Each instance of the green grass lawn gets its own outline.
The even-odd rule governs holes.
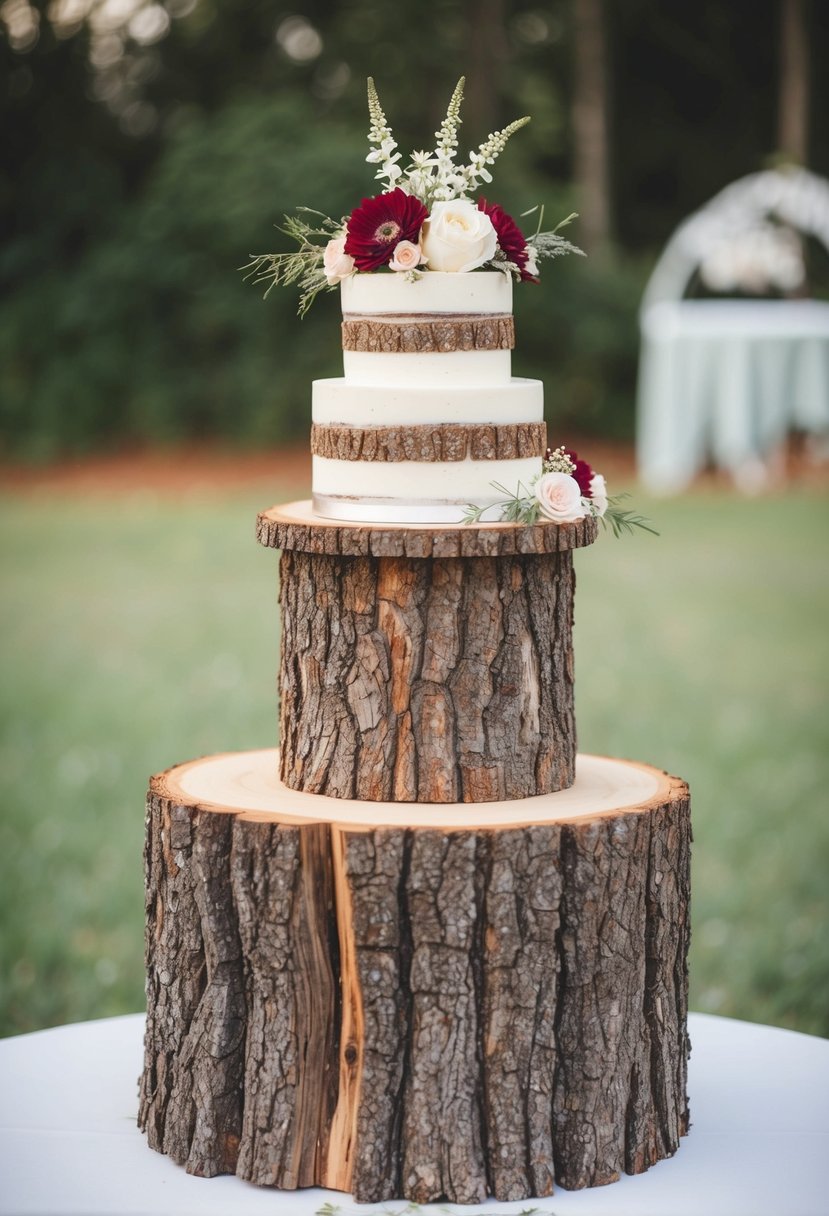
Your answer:
[[[114,499],[5,498],[1,517],[3,651],[0,854],[0,1033],[140,1009],[143,1002],[143,915],[141,861],[144,794],[149,773],[202,753],[273,745],[276,736],[277,556],[257,548],[252,532],[256,509],[268,505],[261,494],[227,493],[172,502],[149,493]],[[581,750],[646,760],[690,780],[694,808],[692,1008],[829,1034],[829,568],[826,550],[827,500],[814,494],[756,501],[709,494],[643,506],[658,523],[662,537],[609,538],[577,556],[577,705]],[[298,486],[281,486],[272,499],[295,497]]]

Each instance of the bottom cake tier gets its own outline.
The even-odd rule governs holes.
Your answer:
[[[578,756],[575,785],[562,792],[507,802],[420,805],[342,800],[293,791],[279,783],[273,750],[198,759],[153,778],[148,799],[146,850],[146,948],[148,1013],[139,1120],[151,1145],[199,1176],[233,1173],[253,1183],[285,1189],[321,1185],[373,1203],[390,1198],[461,1203],[549,1196],[555,1183],[569,1189],[605,1184],[674,1154],[687,1127],[687,954],[689,939],[690,811],[687,785],[648,766],[591,756]]]

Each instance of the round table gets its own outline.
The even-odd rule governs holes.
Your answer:
[[[143,1014],[60,1027],[0,1041],[0,1213],[4,1216],[212,1216],[313,1216],[328,1201],[345,1213],[380,1213],[378,1205],[355,1206],[343,1195],[317,1190],[282,1192],[256,1188],[231,1177],[196,1179],[148,1147],[136,1127],[137,1083],[142,1057]],[[561,1216],[803,1216],[826,1216],[829,1206],[826,1162],[829,1157],[829,1041],[793,1032],[693,1013],[688,1023],[693,1046],[689,1072],[692,1130],[673,1159],[661,1162],[644,1175],[627,1177],[608,1187],[557,1194],[534,1205],[539,1213]],[[528,1201],[467,1207],[422,1207],[422,1215],[441,1212],[514,1214],[534,1206]],[[384,1213],[406,1210],[403,1202],[385,1205]]]
[[[774,301],[705,299],[662,302],[649,306],[642,315],[642,348],[639,377],[637,443],[639,475],[648,489],[657,493],[681,492],[710,460],[747,487],[793,430],[824,437],[829,433],[829,303],[817,300]]]

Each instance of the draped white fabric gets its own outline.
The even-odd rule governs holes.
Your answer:
[[[640,478],[655,493],[672,493],[684,489],[709,460],[739,480],[742,474],[768,458],[793,429],[814,435],[829,435],[829,303],[812,300],[686,300],[658,302],[647,307],[642,316],[642,349],[639,377],[637,445]]]
[[[144,1017],[136,1015],[47,1031],[0,1041],[0,1216],[270,1216],[314,1216],[326,1201],[341,1207],[343,1216],[376,1215],[382,1205],[354,1206],[349,1196],[315,1189],[287,1193],[257,1188],[232,1177],[197,1179],[150,1149],[136,1127],[137,1079],[141,1066]],[[826,1163],[829,1158],[829,1041],[787,1031],[692,1013],[688,1025],[693,1048],[688,1071],[692,1127],[674,1159],[663,1161],[639,1177],[624,1177],[614,1185],[576,1192],[557,1191],[551,1199],[466,1207],[424,1206],[421,1214],[516,1214],[530,1207],[559,1216],[795,1216],[816,1216],[827,1211]],[[382,1211],[403,1212],[406,1203],[389,1203]]]

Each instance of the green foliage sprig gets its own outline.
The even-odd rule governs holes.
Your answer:
[[[327,242],[342,233],[344,221],[335,221],[322,213],[306,207],[298,207],[299,215],[284,217],[284,223],[278,230],[296,242],[299,248],[290,252],[251,255],[252,261],[241,268],[245,273],[244,278],[256,284],[267,283],[265,299],[275,286],[298,283],[300,288],[299,315],[304,316],[321,290],[334,290],[327,280],[323,266],[325,247],[319,241]],[[306,220],[303,216],[317,217],[316,221]]]
[[[660,535],[647,518],[634,511],[621,509],[618,504],[623,500],[631,497],[627,492],[608,498],[608,507],[604,514],[598,517],[604,528],[610,527],[615,537],[619,538],[624,534],[633,534],[637,529],[645,531],[655,536]]]
[[[577,218],[577,213],[573,212],[558,223],[554,229],[547,231],[542,231],[544,206],[533,208],[522,214],[521,218],[531,215],[538,211],[539,216],[536,232],[527,238],[527,244],[535,253],[537,260],[550,259],[573,253],[582,256],[586,256],[583,250],[560,235],[560,230]]]
[[[500,521],[530,524],[537,522],[540,511],[540,507],[536,496],[520,483],[515,493],[511,493],[501,483],[491,482],[492,487],[505,496],[502,500],[482,507],[471,504],[466,505],[463,520],[464,524],[480,523],[484,513],[494,508],[501,508]]]

